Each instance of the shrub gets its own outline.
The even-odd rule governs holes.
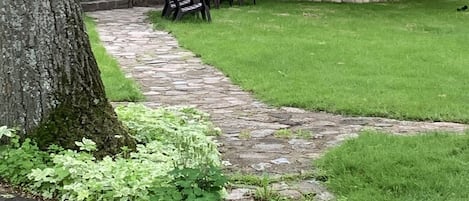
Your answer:
[[[220,200],[222,189],[227,181],[221,172],[219,154],[214,143],[209,136],[221,132],[208,121],[208,116],[191,108],[162,108],[153,110],[141,105],[130,105],[126,107],[120,107],[116,109],[120,119],[127,125],[139,143],[135,152],[129,152],[124,146],[122,153],[114,158],[106,157],[102,160],[97,160],[91,155],[97,148],[92,140],[84,139],[76,144],[81,151],[65,150],[57,146],[50,147],[49,152],[42,152],[28,139],[20,147],[18,141],[13,137],[10,144],[0,148],[0,157],[20,155],[31,161],[31,157],[37,157],[37,165],[33,160],[34,166],[23,166],[22,172],[13,171],[2,173],[1,177],[18,184],[26,184],[33,192],[48,198],[54,197],[63,200],[91,200],[95,201],[134,200]],[[18,167],[22,165],[19,160],[11,160],[6,163],[0,163],[0,168]]]
[[[31,169],[40,168],[45,168],[50,160],[48,153],[40,151],[38,147],[29,139],[27,139],[21,143],[19,141],[19,137],[15,133],[14,129],[8,129],[5,125],[0,128],[0,139],[4,136],[9,138],[9,144],[0,146],[0,178],[2,178],[8,182],[15,185],[21,185],[25,184],[27,180],[27,176],[31,171]]]

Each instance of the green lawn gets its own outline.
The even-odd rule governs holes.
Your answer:
[[[468,3],[462,0],[404,0],[392,3],[354,4],[316,3],[310,1],[264,0],[255,5],[229,8],[226,4],[222,9],[212,9],[213,22],[209,24],[201,21],[185,20],[180,23],[174,23],[160,18],[159,13],[153,13],[152,18],[157,27],[163,27],[173,33],[184,47],[201,55],[204,61],[219,68],[236,83],[255,94],[259,98],[273,105],[291,106],[351,115],[381,116],[400,119],[469,122],[469,12],[456,12],[456,8]]]
[[[123,72],[122,72],[118,63],[115,59],[106,52],[106,50],[101,43],[99,36],[96,30],[96,26],[91,18],[85,18],[85,21],[87,29],[93,52],[97,61],[99,68],[101,72],[101,77],[104,84],[107,98],[111,101],[136,101],[143,100],[144,97],[139,88],[137,84],[132,80],[126,78]]]
[[[329,179],[328,186],[336,193],[338,197],[348,201],[460,201],[469,200],[469,133],[464,135],[438,134],[432,134],[409,137],[395,136],[373,133],[366,133],[355,139],[348,141],[341,146],[327,153],[323,158],[316,162],[317,166],[324,170]]]

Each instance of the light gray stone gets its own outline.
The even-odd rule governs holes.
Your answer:
[[[252,168],[258,171],[263,171],[267,169],[265,168],[269,168],[272,167],[272,164],[268,163],[257,163],[259,164],[255,164],[251,165]]]
[[[162,92],[150,91],[148,92],[144,92],[143,95],[148,96],[156,95],[160,95],[161,93]]]
[[[323,192],[318,194],[314,196],[315,200],[316,201],[332,201],[336,200],[335,196],[332,193],[328,192]]]
[[[325,131],[319,132],[319,134],[324,136],[325,135],[335,135],[340,134],[340,132],[336,130],[327,130]]]
[[[271,160],[271,163],[278,165],[281,164],[290,164],[290,163],[287,158],[276,158],[278,159]]]
[[[226,160],[224,160],[223,162],[222,160],[222,165],[225,166],[232,166],[231,162]]]
[[[317,121],[312,123],[317,126],[329,127],[336,126],[336,123],[329,121]]]
[[[251,132],[251,136],[254,138],[261,138],[273,135],[274,134],[276,130],[270,129],[265,129],[261,130],[255,130]]]
[[[295,188],[299,190],[302,194],[309,194],[313,193],[316,194],[327,191],[327,189],[323,186],[322,186],[320,182],[315,180],[305,180],[307,181],[302,181],[295,185]]]
[[[284,190],[277,192],[283,197],[294,200],[299,200],[304,196],[301,193],[295,190]]]
[[[308,145],[312,144],[312,142],[307,140],[301,139],[292,139],[288,141],[289,144],[294,145]]]
[[[290,187],[289,185],[284,182],[279,182],[281,183],[275,183],[271,185],[272,190],[276,191],[280,191],[289,189]]]
[[[225,199],[231,201],[236,201],[240,200],[245,199],[245,195],[247,195],[250,191],[250,189],[242,188],[239,188],[231,190],[228,195]]]
[[[375,123],[374,126],[381,127],[390,127],[395,126],[393,124],[383,123]]]
[[[281,110],[283,110],[288,113],[306,113],[306,111],[302,109],[298,108],[288,107],[282,107]]]
[[[244,159],[268,159],[270,156],[260,153],[252,153],[246,154],[248,153],[242,153],[244,154],[239,154],[239,158]]]
[[[280,144],[273,144],[259,143],[261,144],[257,144],[253,146],[253,150],[254,149],[261,151],[278,151],[284,148],[284,145]]]

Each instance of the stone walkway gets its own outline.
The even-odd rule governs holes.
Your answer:
[[[301,174],[312,170],[311,164],[312,160],[319,157],[329,147],[335,146],[345,139],[356,136],[361,131],[365,129],[378,130],[398,134],[408,134],[438,130],[461,132],[468,128],[468,125],[441,122],[435,123],[403,121],[381,118],[357,117],[349,117],[318,112],[309,112],[301,109],[284,107],[280,108],[274,108],[258,101],[249,93],[242,90],[215,68],[205,64],[191,52],[179,47],[175,38],[167,32],[154,30],[143,14],[151,8],[134,8],[130,9],[94,12],[88,14],[97,19],[98,31],[105,46],[109,53],[115,56],[126,73],[131,77],[139,82],[147,98],[146,106],[154,107],[164,105],[188,105],[193,106],[211,114],[213,122],[221,128],[224,134],[218,139],[221,144],[220,151],[228,171],[257,174],[264,172],[274,175],[290,173]],[[274,133],[280,129],[287,129],[294,131],[302,130],[303,137],[285,138],[274,137]],[[288,130],[283,134],[290,136]],[[310,184],[316,181],[306,181]],[[296,192],[289,192],[294,196]],[[289,191],[288,187],[282,190]],[[315,192],[320,194],[325,192]]]

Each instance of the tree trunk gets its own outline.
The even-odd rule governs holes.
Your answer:
[[[46,148],[51,144],[58,144],[65,148],[76,149],[75,141],[80,141],[84,137],[91,139],[96,142],[99,150],[96,156],[101,157],[105,155],[118,153],[121,146],[135,147],[135,143],[118,120],[112,107],[106,98],[98,67],[90,47],[88,37],[85,31],[79,0],[0,0],[0,71],[0,125],[19,128],[21,135],[35,140],[41,148]]]

